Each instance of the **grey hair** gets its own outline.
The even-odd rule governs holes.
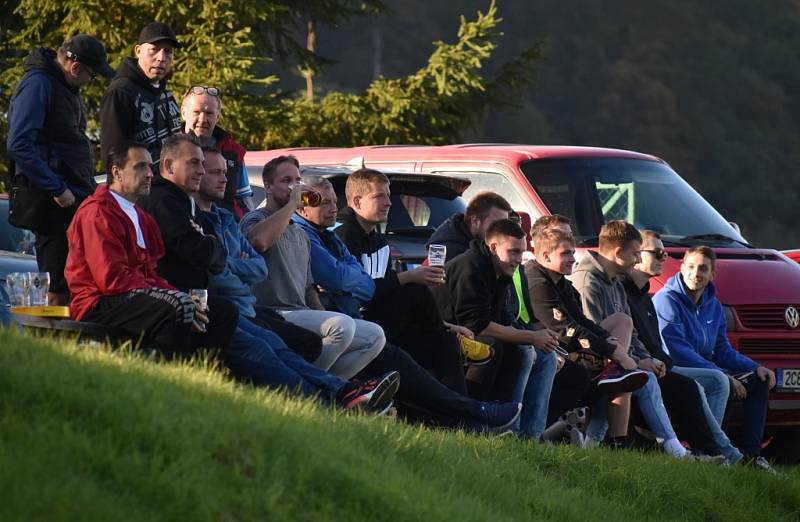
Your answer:
[[[312,188],[317,189],[333,189],[332,185],[328,179],[322,176],[318,175],[309,175],[302,177],[302,183]]]

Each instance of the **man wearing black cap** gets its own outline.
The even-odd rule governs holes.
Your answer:
[[[86,135],[86,109],[80,96],[80,88],[88,84],[99,74],[109,79],[115,75],[108,63],[104,47],[96,38],[86,35],[75,35],[55,51],[42,47],[32,52],[24,62],[25,74],[13,94],[8,114],[9,124],[7,148],[14,165],[13,169],[11,210],[9,220],[13,224],[36,232],[37,261],[40,270],[49,272],[51,280],[48,297],[50,305],[68,305],[69,293],[63,274],[68,249],[66,230],[79,203],[94,192],[94,163],[89,140]]]
[[[100,114],[101,124],[101,151],[104,164],[108,161],[108,153],[117,144],[132,141],[146,144],[154,163],[153,170],[158,173],[161,147],[163,142],[169,135],[181,132],[181,117],[179,108],[171,92],[167,90],[167,78],[172,68],[175,49],[181,47],[174,32],[166,23],[152,22],[143,28],[134,50],[136,58],[125,58],[103,97]]]

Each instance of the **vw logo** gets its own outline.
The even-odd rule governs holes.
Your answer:
[[[798,312],[798,309],[792,306],[788,306],[785,311],[785,320],[789,327],[793,328],[797,328],[800,324],[800,312]]]

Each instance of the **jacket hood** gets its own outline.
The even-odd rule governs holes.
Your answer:
[[[133,58],[126,56],[123,60],[117,71],[115,78],[112,82],[124,80],[131,81],[141,88],[149,90],[154,93],[158,93],[166,91],[167,79],[161,80],[159,87],[155,87],[149,79],[145,75],[138,65],[138,61]]]
[[[337,221],[343,224],[354,224],[360,227],[360,225],[358,222],[355,211],[350,207],[348,206],[338,212]]]
[[[472,240],[469,230],[465,222],[464,213],[458,213],[453,215],[438,227],[431,236],[427,244],[447,243],[450,242],[467,243]]]
[[[685,305],[694,308],[702,308],[705,304],[713,301],[716,296],[716,289],[713,282],[709,282],[702,295],[699,303],[695,304],[691,297],[688,295],[686,287],[682,280],[680,271],[670,277],[664,286],[665,291],[676,293]]]
[[[599,253],[592,251],[586,251],[584,255],[573,269],[573,276],[578,274],[580,272],[588,272],[607,283],[611,285],[611,280],[598,261]]]
[[[78,92],[79,88],[68,84],[63,71],[59,66],[56,60],[57,56],[55,51],[42,47],[31,52],[25,59],[23,63],[24,72],[35,70],[43,70],[54,77],[73,92]]]

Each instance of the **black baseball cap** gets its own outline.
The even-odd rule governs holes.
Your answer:
[[[101,42],[94,37],[83,34],[78,34],[69,39],[64,45],[68,58],[88,66],[97,74],[109,79],[115,77],[115,71],[108,63],[105,49]]]
[[[145,26],[140,33],[137,44],[152,43],[159,41],[166,40],[170,42],[176,48],[182,47],[178,41],[176,34],[170,26],[161,22],[152,22]]]

